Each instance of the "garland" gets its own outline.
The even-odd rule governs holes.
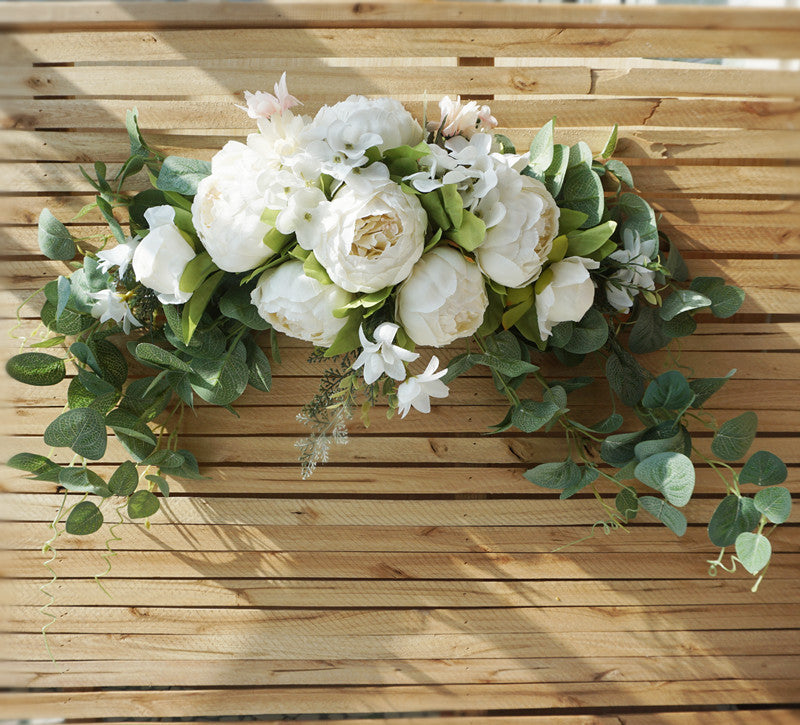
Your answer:
[[[101,161],[86,178],[98,195],[76,218],[96,208],[108,223],[109,234],[78,239],[45,208],[39,218],[39,246],[49,259],[70,261],[73,272],[45,284],[41,318],[46,335],[6,363],[10,376],[28,385],[58,385],[73,366],[65,409],[44,431],[51,454],[17,453],[7,464],[84,498],[58,511],[47,546],[51,551],[64,516],[67,534],[91,535],[104,525],[103,503],[135,520],[156,516],[172,477],[201,477],[196,455],[178,445],[182,413],[199,399],[229,409],[249,386],[268,393],[273,363],[279,362],[276,330],[314,345],[310,360],[327,364],[317,394],[299,412],[310,433],[297,444],[303,478],[329,459],[331,444],[346,443],[348,422],[359,409],[366,423],[371,407],[385,405],[389,416],[429,412],[432,398],[447,398],[450,381],[477,365],[489,369],[495,386],[509,401],[508,413],[491,431],[561,429],[569,446],[566,459],[536,466],[524,474],[530,483],[559,492],[561,500],[590,491],[603,511],[598,525],[606,532],[625,527],[643,511],[681,536],[688,524],[681,510],[691,499],[695,483],[694,457],[719,474],[724,495],[708,523],[709,541],[721,551],[709,564],[714,576],[728,546],[758,584],[771,556],[770,532],[788,518],[791,503],[784,462],[768,451],[753,452],[739,470],[730,464],[745,459],[756,434],[757,416],[750,411],[718,424],[704,406],[736,371],[721,377],[688,380],[678,369],[652,374],[636,358],[693,333],[699,311],[726,319],[740,308],[745,294],[719,277],[690,277],[679,252],[657,228],[655,212],[637,192],[629,167],[613,157],[617,127],[598,156],[583,141],[571,146],[555,143],[553,120],[538,131],[527,154],[518,155],[509,139],[491,130],[497,125],[487,106],[442,99],[440,120],[420,125],[397,101],[353,96],[310,117],[292,113],[299,101],[287,92],[284,73],[274,93],[246,93],[246,111],[259,127],[244,143],[230,141],[208,162],[159,154],[141,137],[136,109],[126,114],[131,155],[112,179]],[[568,372],[589,354],[603,359],[612,404],[607,418],[590,425],[574,419],[568,395],[595,382]],[[130,456],[105,480],[90,465],[105,457],[109,430]],[[439,357],[417,349],[445,347],[459,338],[469,341],[467,350],[440,367]],[[564,367],[564,379],[546,380],[536,363],[550,354]],[[689,429],[698,425],[713,432],[709,454],[697,448]],[[622,433],[618,404],[634,409],[639,429]],[[145,173],[152,187],[134,194],[123,191],[127,179]],[[125,352],[154,373],[131,380]],[[523,396],[521,385],[530,378],[542,390],[535,398]],[[51,460],[55,448],[75,454],[66,466]],[[109,566],[114,539],[113,522],[104,556]],[[129,233],[117,217],[126,214]]]

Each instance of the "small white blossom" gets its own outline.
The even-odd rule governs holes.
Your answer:
[[[311,249],[316,239],[317,226],[324,215],[326,207],[329,203],[321,189],[314,187],[308,187],[296,191],[289,196],[287,206],[277,216],[275,227],[283,234],[296,233],[299,245],[305,249]]]
[[[480,106],[474,101],[470,101],[463,105],[459,96],[453,101],[449,96],[445,96],[439,104],[442,119],[437,123],[432,121],[429,125],[429,130],[435,131],[441,127],[441,134],[447,138],[459,135],[469,138],[479,129],[485,131],[490,130],[497,126],[497,121],[492,115],[488,105]]]
[[[119,244],[111,249],[97,252],[98,266],[104,273],[108,273],[115,266],[119,268],[118,276],[122,278],[125,274],[132,260],[134,252],[140,240],[137,236],[136,238],[127,238],[124,244]]]
[[[398,412],[404,418],[412,406],[421,413],[430,413],[430,398],[446,398],[449,394],[449,388],[439,379],[447,373],[447,367],[436,373],[439,362],[437,357],[433,356],[424,372],[420,375],[411,377],[406,381],[400,384],[397,391],[398,403]]]
[[[132,327],[140,327],[141,323],[134,317],[129,306],[122,295],[109,289],[105,289],[98,292],[92,293],[91,297],[96,300],[91,310],[91,315],[103,323],[111,319],[118,324],[122,324],[124,333],[129,334]]]
[[[359,329],[359,336],[363,350],[353,364],[353,369],[364,368],[364,379],[367,384],[372,384],[383,374],[397,381],[403,381],[406,376],[405,362],[412,362],[418,358],[419,354],[407,350],[399,346],[392,344],[399,326],[393,323],[385,322],[377,327],[374,332],[375,342],[370,342],[363,332],[363,324]]]
[[[274,86],[274,95],[259,91],[253,94],[246,90],[244,93],[247,106],[236,106],[246,111],[251,119],[263,118],[268,119],[274,114],[279,114],[298,104],[303,105],[298,99],[288,93],[286,81],[286,72],[284,72],[279,81]]]

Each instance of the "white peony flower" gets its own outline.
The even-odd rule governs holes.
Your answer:
[[[406,381],[400,384],[397,391],[398,403],[398,411],[403,418],[412,407],[423,413],[430,413],[430,398],[446,398],[449,394],[449,388],[439,379],[446,374],[447,368],[435,373],[439,363],[437,356],[433,356],[424,372],[420,375],[411,377]]]
[[[367,384],[373,384],[383,373],[394,380],[401,381],[406,377],[405,363],[415,361],[420,355],[392,344],[398,329],[398,325],[384,321],[374,331],[375,342],[370,342],[366,337],[363,330],[363,324],[359,329],[359,336],[363,350],[353,364],[353,369],[364,368],[364,379]]]
[[[321,347],[330,347],[348,318],[335,318],[332,312],[352,301],[352,295],[334,285],[324,285],[304,274],[302,261],[291,260],[264,272],[251,295],[251,301],[257,307],[259,314],[277,330],[297,339],[305,340]]]
[[[543,290],[536,295],[535,302],[540,334],[543,340],[551,335],[553,325],[566,321],[580,321],[592,305],[594,298],[594,285],[588,270],[599,268],[599,262],[591,259],[579,257],[568,257],[559,262],[552,264],[549,269],[553,271],[553,279]]]
[[[127,238],[123,244],[118,244],[114,247],[108,250],[99,251],[97,254],[98,266],[104,273],[108,273],[114,266],[118,267],[118,275],[121,279],[125,274],[133,258],[133,254],[140,240],[137,236],[136,238]]]
[[[276,169],[284,165],[290,165],[294,168],[300,158],[311,158],[305,153],[305,148],[308,142],[308,131],[311,118],[307,116],[294,115],[290,110],[269,119],[259,118],[257,124],[259,129],[259,133],[252,133],[247,136],[247,146],[261,155],[268,166]],[[316,178],[319,174],[319,162],[314,160],[313,176],[308,178]]]
[[[382,186],[370,189],[367,195],[346,184],[325,208],[319,224],[315,228],[312,248],[317,259],[323,266],[334,283],[351,292],[373,292],[398,283],[406,278],[424,250],[427,216],[418,199],[403,192],[397,184],[389,181]]]
[[[416,263],[408,279],[398,288],[396,306],[396,319],[415,343],[419,345],[444,346],[459,338],[471,336],[480,326],[488,303],[483,277],[477,265],[466,260],[460,252],[448,246],[439,246],[427,253]]]
[[[419,124],[397,100],[387,98],[369,99],[363,96],[353,95],[333,106],[323,106],[316,115],[312,124],[316,138],[330,140],[330,129],[338,121],[353,129],[351,138],[357,138],[362,135],[373,134],[379,137],[381,141],[371,144],[378,146],[380,152],[403,145],[413,146],[423,140],[423,132]],[[337,135],[344,132],[336,131]]]
[[[470,101],[463,105],[459,95],[454,101],[448,96],[444,96],[440,102],[441,120],[437,122],[429,122],[428,127],[429,131],[436,131],[441,127],[441,134],[447,138],[459,135],[469,138],[478,130],[487,131],[497,126],[497,121],[492,115],[488,105],[480,106],[474,101]]]
[[[275,114],[279,114],[298,104],[303,105],[298,99],[288,93],[286,81],[286,72],[284,72],[279,81],[274,86],[274,95],[264,92],[251,93],[244,90],[247,107],[236,106],[241,109],[247,111],[249,117],[254,119],[263,118],[268,119]]]
[[[628,312],[633,303],[633,299],[641,289],[651,290],[655,289],[655,271],[646,268],[657,250],[655,241],[642,242],[637,233],[626,230],[623,240],[623,248],[611,253],[608,258],[616,261],[626,266],[613,273],[607,281],[605,290],[609,304],[620,312]]]
[[[132,327],[140,327],[141,323],[136,319],[123,295],[109,289],[104,289],[89,295],[96,301],[91,309],[91,315],[103,323],[111,319],[118,324],[122,324],[123,330],[126,335],[130,333]]]
[[[498,184],[476,205],[475,212],[487,225],[486,238],[475,251],[476,260],[482,271],[494,281],[512,288],[522,288],[538,278],[557,234],[560,211],[555,201],[541,182],[520,174],[504,164],[497,162],[496,169]]]
[[[274,181],[273,174],[258,153],[241,143],[230,141],[212,158],[212,174],[200,181],[192,206],[192,216],[195,229],[206,250],[219,268],[229,272],[244,272],[254,269],[271,257],[275,252],[263,243],[264,236],[273,228],[262,221],[261,216],[268,205],[270,184]]]
[[[170,205],[147,208],[144,215],[150,230],[136,248],[132,258],[132,266],[137,280],[155,291],[159,300],[164,304],[181,304],[189,300],[193,293],[181,291],[179,286],[180,280],[186,266],[195,256],[195,252],[174,223],[174,210]]]

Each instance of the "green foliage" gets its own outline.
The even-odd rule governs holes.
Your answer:
[[[780,487],[769,487],[758,491],[754,498],[754,508],[770,522],[776,524],[782,524],[788,520],[791,510],[791,494],[786,488]]]
[[[46,257],[53,260],[71,260],[75,257],[77,250],[74,240],[64,224],[55,218],[49,210],[45,208],[40,214],[38,222],[38,240],[39,248]]]
[[[604,208],[604,198],[602,184],[599,176],[587,165],[582,163],[567,169],[560,195],[560,200],[567,208],[582,212],[588,216],[581,228],[588,228],[596,226],[601,222]]]
[[[724,547],[733,545],[740,533],[751,531],[759,522],[759,513],[752,498],[729,494],[722,500],[713,513],[708,526],[708,534],[711,541],[715,546]]]
[[[739,482],[743,484],[751,483],[760,486],[773,486],[784,482],[789,474],[786,464],[776,455],[767,451],[758,451],[750,456],[739,474]]]
[[[634,474],[636,478],[649,487],[660,492],[670,504],[679,507],[685,506],[690,499],[694,489],[695,481],[695,474],[694,467],[690,459],[681,453],[671,452],[662,452],[651,455],[636,466]]]
[[[60,469],[58,483],[69,491],[91,493],[98,495],[105,498],[111,495],[111,493],[103,479],[93,471],[85,467],[69,467]]]
[[[679,371],[667,371],[651,382],[644,394],[641,403],[645,408],[655,409],[660,408],[671,410],[682,410],[688,407],[694,399],[694,395],[685,377]]]
[[[137,489],[139,477],[136,466],[132,461],[124,461],[114,472],[110,478],[108,483],[108,487],[111,493],[118,496],[129,496]]]
[[[8,360],[6,364],[6,371],[11,378],[26,384],[36,386],[48,386],[58,384],[66,375],[64,360],[45,353],[29,352],[17,355]]]
[[[57,447],[69,447],[77,454],[91,460],[99,460],[105,455],[107,440],[106,429],[102,415],[96,410],[89,408],[77,408],[63,413],[50,423],[44,433],[44,440],[47,445]]]
[[[102,514],[96,505],[89,501],[84,501],[79,503],[73,508],[68,517],[66,523],[66,533],[76,535],[89,535],[99,530],[103,523],[103,518]]]
[[[129,517],[133,519],[148,518],[154,515],[160,509],[160,503],[158,498],[151,492],[144,489],[140,489],[131,495],[128,500],[127,509]]]
[[[170,191],[189,196],[194,196],[197,191],[197,187],[200,181],[211,174],[211,162],[173,156],[165,158],[157,179],[157,188],[162,191]]]
[[[756,433],[758,419],[754,412],[746,412],[722,424],[714,436],[711,445],[711,450],[714,455],[725,461],[736,461],[744,456],[752,444]]]
[[[18,453],[11,457],[6,463],[7,466],[33,474],[29,477],[34,480],[39,480],[53,482],[58,482],[61,469],[60,466],[48,458],[39,454],[25,453]]]
[[[739,534],[735,542],[736,556],[748,572],[755,575],[767,565],[771,557],[772,549],[769,539],[759,533],[746,532]]]
[[[683,536],[687,528],[687,520],[683,513],[676,508],[665,501],[659,498],[651,496],[641,496],[638,500],[639,506],[648,513],[661,522],[674,533],[678,536]]]

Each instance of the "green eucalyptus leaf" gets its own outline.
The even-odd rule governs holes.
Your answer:
[[[238,286],[230,289],[223,294],[219,301],[219,310],[222,315],[243,323],[252,330],[265,330],[271,327],[269,323],[261,317],[256,307],[251,300],[252,286]]]
[[[152,474],[145,477],[145,478],[152,483],[156,484],[156,485],[161,493],[165,498],[169,498],[169,485],[166,479],[161,476]]]
[[[575,354],[586,354],[598,350],[606,343],[609,333],[608,325],[604,316],[596,308],[590,308],[580,321],[575,323],[569,341],[562,347],[568,352]]]
[[[42,321],[47,328],[57,333],[69,336],[74,336],[94,325],[97,321],[90,315],[80,314],[71,310],[68,308],[63,311],[59,319],[56,319],[56,305],[48,301],[43,306],[40,314]]]
[[[675,506],[681,507],[687,504],[694,490],[695,480],[695,472],[694,467],[690,459],[681,453],[671,452],[662,452],[650,456],[637,465],[634,474],[637,479],[649,487],[662,493],[668,502]]]
[[[159,500],[152,492],[142,489],[132,494],[129,499],[127,509],[129,517],[133,519],[147,518],[153,515],[159,510],[160,504]]]
[[[77,454],[91,460],[100,460],[105,453],[107,444],[107,435],[103,416],[96,410],[89,408],[79,408],[63,412],[45,429],[44,440],[47,445],[58,447],[69,447]]]
[[[246,363],[249,369],[248,384],[260,391],[267,392],[271,389],[272,379],[271,367],[269,359],[260,347],[254,343],[248,347],[247,359]]]
[[[146,364],[160,369],[184,372],[189,372],[190,369],[189,364],[172,353],[158,346],[144,342],[138,344],[135,349],[135,355],[137,359]]]
[[[771,557],[772,549],[769,540],[764,535],[748,532],[740,533],[735,542],[736,556],[748,572],[755,575],[768,564]]]
[[[246,360],[246,352],[244,344],[240,342],[220,360],[212,360],[197,358],[192,361],[192,367],[189,379],[192,390],[204,400],[215,405],[227,406],[241,396],[249,382],[249,371]]]
[[[641,400],[645,390],[645,374],[639,363],[626,351],[621,349],[610,354],[606,362],[606,376],[610,386],[624,404],[630,407],[636,406]]]
[[[637,318],[633,326],[629,339],[629,347],[631,352],[637,354],[644,354],[656,351],[668,345],[672,339],[664,330],[662,321],[656,308],[645,306],[640,308]]]
[[[120,224],[114,215],[112,206],[101,196],[96,196],[96,202],[97,206],[113,234],[118,243],[123,244],[126,242],[126,236]]]
[[[71,511],[66,522],[66,533],[73,535],[88,535],[93,533],[100,529],[103,523],[103,516],[99,509],[93,502],[88,501],[78,502]]]
[[[694,291],[680,289],[673,292],[664,302],[660,309],[659,314],[662,320],[667,321],[671,320],[680,314],[689,311],[705,308],[711,306],[711,300],[706,296]]]
[[[713,454],[723,461],[736,461],[743,457],[750,447],[755,437],[758,420],[757,416],[754,412],[748,411],[723,423],[715,434],[711,444],[711,450]]]
[[[59,276],[57,280],[58,298],[56,308],[56,320],[59,319],[70,299],[71,293],[71,284],[69,279],[63,276]]]
[[[111,429],[121,444],[136,462],[142,461],[153,451],[157,444],[155,436],[145,423],[133,414],[123,409],[119,408],[108,413],[105,419],[105,424]]]
[[[166,191],[172,191],[189,196],[194,196],[197,191],[197,187],[200,181],[211,174],[211,166],[210,162],[174,156],[168,156],[163,162],[156,185],[159,190]]]
[[[791,494],[785,487],[768,487],[757,492],[754,498],[754,505],[758,512],[764,516],[770,522],[776,524],[781,524],[787,521],[791,512]]]
[[[7,461],[6,465],[11,468],[27,472],[32,474],[31,478],[35,480],[39,480],[51,482],[58,482],[61,466],[44,456],[25,452],[16,454]]]
[[[613,210],[614,216],[620,223],[618,230],[623,239],[626,232],[638,234],[642,241],[658,241],[658,233],[654,210],[643,198],[632,192],[626,192],[621,194]]]
[[[526,433],[530,433],[536,431],[548,423],[553,416],[560,412],[560,408],[553,402],[538,402],[531,400],[521,400],[519,404],[514,406],[511,421],[513,426]]]
[[[640,462],[657,453],[673,452],[678,453],[685,451],[685,437],[688,433],[684,427],[677,424],[673,421],[666,421],[665,423],[650,429],[645,433],[645,439],[636,444],[634,451],[635,456]]]
[[[625,519],[629,521],[635,519],[639,509],[639,502],[638,497],[634,489],[626,487],[619,492],[615,498],[615,506]]]
[[[561,144],[555,144],[553,147],[553,156],[551,164],[544,173],[544,183],[549,193],[555,198],[560,194],[569,163],[569,155],[570,151],[568,146]]]
[[[6,371],[11,378],[26,384],[36,386],[47,386],[54,385],[62,381],[66,375],[66,370],[64,360],[46,353],[32,352],[27,352],[16,355],[8,360],[6,364]]]
[[[626,164],[619,160],[608,160],[605,165],[605,169],[614,174],[620,182],[624,184],[629,188],[634,188],[634,181],[630,170]]]
[[[550,489],[564,489],[570,486],[576,485],[581,479],[581,468],[571,460],[567,461],[541,464],[527,471],[523,474],[525,478],[536,485]]]
[[[693,401],[694,395],[687,380],[680,372],[673,370],[664,373],[650,383],[640,403],[646,408],[651,409],[682,410]]]
[[[108,483],[108,487],[112,494],[119,496],[129,496],[137,489],[139,477],[136,465],[130,461],[124,461],[114,472],[110,478]]]
[[[569,485],[564,488],[559,497],[561,501],[569,498],[579,492],[592,483],[599,477],[599,473],[595,468],[588,466],[584,466],[581,472],[581,476],[578,481]]]
[[[690,313],[686,312],[677,315],[669,321],[665,321],[662,328],[665,334],[672,338],[686,337],[694,334],[697,328],[697,324]]]
[[[689,383],[691,389],[696,395],[691,407],[696,409],[702,407],[712,395],[719,391],[730,378],[736,373],[736,369],[732,369],[725,377],[696,379]]]
[[[83,467],[62,467],[59,474],[59,484],[69,491],[77,492],[92,493],[105,498],[111,495],[111,493],[104,481],[99,475],[87,468]]]
[[[760,486],[773,486],[784,482],[789,474],[786,464],[776,455],[767,451],[758,451],[752,454],[743,467],[739,475],[739,484],[754,484]]]
[[[529,164],[528,169],[533,177],[543,182],[545,173],[552,164],[554,153],[553,149],[554,145],[554,121],[550,120],[538,131],[531,144],[528,155],[529,159]]]
[[[682,536],[686,533],[687,521],[683,513],[662,499],[651,496],[642,496],[638,499],[640,507],[649,513],[655,518],[660,521],[678,536]]]
[[[588,166],[583,163],[568,169],[561,192],[561,201],[565,207],[587,214],[587,219],[582,226],[586,228],[595,226],[601,222],[604,208],[604,194],[600,177]]]
[[[78,251],[71,235],[64,224],[54,217],[50,211],[46,208],[41,211],[38,222],[38,241],[39,247],[43,254],[50,259],[67,261],[73,259]]]
[[[617,467],[620,467],[635,459],[635,447],[644,437],[645,431],[637,431],[637,432],[614,434],[606,437],[602,443],[600,454],[603,461]]]
[[[669,252],[666,261],[665,266],[671,278],[675,279],[676,281],[683,282],[689,278],[689,273],[688,268],[677,246],[670,242],[669,247]]]
[[[708,527],[709,540],[716,546],[725,547],[733,545],[740,533],[751,531],[758,523],[760,518],[753,499],[732,494],[728,494],[719,504],[712,515]]]
[[[609,159],[613,154],[617,144],[618,134],[618,124],[615,124],[601,153],[601,157],[604,159]]]

